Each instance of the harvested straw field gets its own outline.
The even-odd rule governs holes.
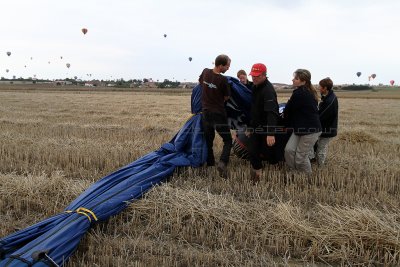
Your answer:
[[[95,266],[400,266],[400,124],[400,93],[381,94],[377,92],[367,93],[338,93],[340,109],[338,137],[331,143],[326,166],[319,168],[314,165],[314,173],[309,177],[303,175],[287,176],[283,166],[265,166],[261,183],[254,187],[249,180],[249,163],[231,156],[229,179],[219,178],[214,168],[180,169],[165,183],[148,192],[143,199],[137,201],[119,215],[95,226],[83,239],[77,251],[66,265],[70,267]],[[74,91],[50,89],[43,90],[33,89],[29,90],[2,87],[0,93],[0,238],[60,212],[94,181],[154,150],[170,140],[190,115],[190,92],[181,90],[144,92]],[[222,141],[217,136],[215,152],[220,154]],[[278,92],[280,102],[285,102],[290,94]]]

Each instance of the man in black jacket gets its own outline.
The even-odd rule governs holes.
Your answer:
[[[252,168],[251,171],[251,178],[256,184],[260,179],[262,168],[262,160],[260,157],[261,152],[265,144],[269,147],[275,146],[275,130],[277,126],[279,118],[279,108],[277,100],[277,96],[273,86],[266,77],[267,70],[266,66],[261,63],[253,64],[250,74],[252,77],[253,82],[252,95],[251,120],[249,127],[246,131],[246,135],[249,136],[249,157]]]
[[[338,119],[338,101],[336,96],[332,89],[333,83],[330,78],[324,78],[319,83],[319,88],[321,95],[321,100],[318,107],[319,111],[320,120],[322,128],[322,133],[319,138],[315,146],[315,156],[317,160],[319,166],[322,166],[325,162],[329,142],[337,135]]]

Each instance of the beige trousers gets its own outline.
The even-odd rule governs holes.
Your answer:
[[[312,171],[311,164],[309,158],[310,149],[311,150],[321,134],[321,132],[311,134],[303,135],[295,135],[293,132],[286,145],[285,150],[285,159],[287,167],[291,170],[296,170],[307,173],[311,173]]]

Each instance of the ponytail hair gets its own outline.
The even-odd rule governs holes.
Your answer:
[[[317,91],[311,82],[311,74],[308,70],[304,69],[297,69],[294,73],[295,77],[296,77],[302,81],[304,81],[305,82],[305,86],[310,92],[313,96],[316,101],[318,101],[318,95]]]

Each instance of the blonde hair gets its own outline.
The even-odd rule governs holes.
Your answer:
[[[311,82],[311,72],[305,69],[298,69],[294,72],[294,76],[300,80],[305,82],[305,86],[312,94],[315,100],[318,101],[318,95],[317,91]]]

